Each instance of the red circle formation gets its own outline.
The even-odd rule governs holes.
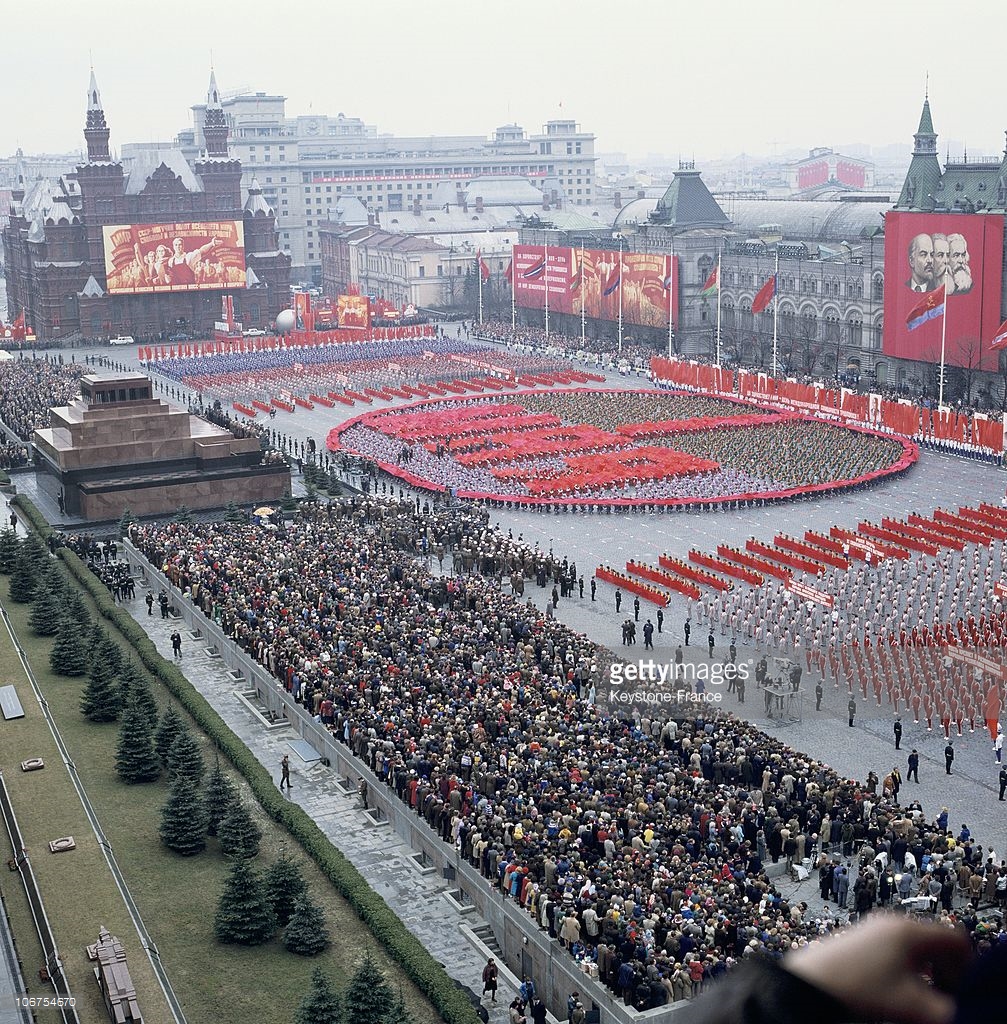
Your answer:
[[[697,495],[677,498],[576,496],[552,495],[540,496],[502,492],[457,490],[454,497],[532,508],[564,506],[577,507],[651,508],[716,507],[742,501],[776,501],[823,495],[869,484],[906,472],[919,458],[919,448],[912,440],[857,425],[836,423],[812,416],[777,409],[741,399],[730,399],[732,405],[746,407],[746,415],[720,417],[717,423],[696,428],[706,430],[727,430],[746,429],[759,419],[772,417],[781,422],[801,420],[827,426],[834,430],[869,434],[899,446],[900,453],[885,467],[856,477],[790,487],[784,490],[740,493],[713,497]],[[350,419],[329,431],[326,443],[328,449],[372,460],[372,456],[342,443],[342,435],[353,426],[362,425],[374,428],[382,420],[422,411],[427,406],[444,406],[455,402],[484,408],[495,403],[516,402],[529,395],[607,393],[664,396],[690,393],[648,389],[626,390],[622,389],[575,388],[497,392],[484,398],[471,396],[434,398],[379,410],[371,410]],[[447,491],[444,485],[424,478],[395,463],[376,461],[380,469],[415,488],[440,493]],[[673,425],[661,434],[648,436],[652,441],[669,440],[677,431]],[[627,431],[627,447],[632,446],[633,439]],[[455,439],[446,435],[444,443]],[[631,432],[634,425],[625,425]]]

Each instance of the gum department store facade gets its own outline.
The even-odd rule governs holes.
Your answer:
[[[774,271],[776,244],[780,250],[778,356],[782,372],[825,378],[844,373],[882,386],[933,389],[938,373],[933,365],[891,358],[882,353],[884,290],[884,215],[890,209],[909,212],[987,213],[1002,217],[1007,211],[1007,151],[1002,160],[939,163],[928,99],[924,104],[907,178],[894,208],[883,196],[872,200],[851,192],[834,201],[738,199],[722,209],[691,165],[683,165],[661,199],[638,198],[621,209],[614,226],[632,252],[674,252],[679,258],[679,321],[674,344],[680,355],[707,358],[714,354],[717,316],[716,295],[699,297],[722,246],[721,359],[769,368],[772,362],[773,313],[751,314],[752,299]],[[521,232],[522,243],[612,248],[611,238],[541,230]],[[948,367],[952,395],[961,393],[969,377],[973,395],[991,390],[998,406],[1005,377]],[[666,332],[626,326],[623,334],[662,349],[668,345]],[[577,336],[581,329],[578,317],[556,317],[553,329]],[[614,324],[589,324],[588,333],[613,335]]]

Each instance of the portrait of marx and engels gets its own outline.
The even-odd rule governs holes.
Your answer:
[[[913,237],[908,249],[909,278],[905,285],[915,292],[928,292],[940,287],[946,281],[948,295],[970,293],[973,281],[967,242],[961,233],[935,233],[931,234],[921,233]]]

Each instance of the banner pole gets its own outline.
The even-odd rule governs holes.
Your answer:
[[[621,355],[623,344],[623,292],[621,279],[621,275],[623,267],[623,237],[620,233],[619,246],[619,263],[617,280],[618,294],[618,350]]]
[[[774,279],[774,301],[773,324],[773,375],[778,377],[778,360],[777,356],[778,346],[778,315],[779,283],[778,279],[779,269],[779,244],[777,241],[776,248],[776,253]]]
[[[549,268],[548,263],[549,259],[548,250],[548,243],[546,242],[544,246],[544,263],[543,278],[545,286],[544,315],[544,326],[546,339],[548,339],[550,331],[549,316]]]
[[[673,354],[674,331],[673,330],[673,301],[674,293],[673,291],[675,283],[674,279],[674,244],[672,238],[671,247],[671,253],[668,257],[668,266],[667,279],[669,284],[668,291],[668,300],[669,304],[668,317],[668,358],[672,358]]]
[[[944,292],[944,308],[942,319],[941,351],[939,389],[939,410],[943,409],[944,401],[945,354],[946,338],[946,329],[948,308],[947,303],[947,268],[945,269]]]
[[[510,266],[511,304],[511,324],[512,332],[516,330],[516,282],[515,249],[512,244],[512,252]]]
[[[581,305],[581,333],[582,349],[586,347],[586,313],[585,292],[584,273],[583,269],[584,263],[584,248],[582,243],[580,249],[580,263],[578,269],[579,279],[578,288]]]
[[[721,359],[721,306],[722,284],[722,250],[718,250],[717,273],[717,316],[715,364],[720,367]]]

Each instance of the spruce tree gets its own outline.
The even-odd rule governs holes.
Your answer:
[[[356,1024],[384,1024],[385,1017],[392,1007],[394,1001],[392,992],[379,966],[368,951],[347,987],[343,1000],[346,1019]]]
[[[285,850],[276,861],[266,870],[266,885],[274,912],[281,926],[287,925],[292,915],[298,898],[307,893],[307,884],[303,876],[300,865]]]
[[[193,522],[193,518],[192,511],[185,505],[181,505],[177,510],[172,520],[173,523],[185,526],[191,526]]]
[[[339,998],[327,976],[319,966],[312,971],[311,988],[296,1011],[293,1024],[340,1024],[343,1020]]]
[[[118,717],[120,710],[120,697],[118,685],[109,665],[104,659],[97,658],[92,660],[88,675],[88,681],[80,699],[80,708],[85,717],[95,722],[112,722]]]
[[[233,865],[232,870],[218,903],[214,925],[216,939],[222,943],[252,946],[261,944],[270,940],[276,929],[276,921],[265,892],[261,877],[245,859],[237,859]]]
[[[243,523],[247,522],[247,517],[244,511],[232,500],[228,504],[225,510],[224,517],[225,521],[231,523]]]
[[[385,1018],[385,1024],[414,1024],[414,1019],[405,1004],[402,996],[401,991]]]
[[[157,753],[163,764],[167,767],[169,751],[176,738],[185,727],[183,722],[174,705],[169,704],[161,717],[155,736],[155,742]]]
[[[237,790],[222,769],[220,762],[219,755],[216,755],[214,766],[207,780],[204,796],[204,802],[207,818],[207,833],[212,836],[217,836],[218,827],[230,808],[238,799]],[[286,924],[285,919],[280,922]]]
[[[87,645],[89,657],[93,659],[96,655],[100,644],[108,639],[108,635],[103,626],[99,618],[93,621],[87,637]]]
[[[325,950],[331,942],[321,907],[305,892],[297,900],[294,912],[283,933],[284,946],[290,952],[303,956],[315,956]]]
[[[54,674],[71,677],[84,675],[87,670],[87,654],[84,638],[79,625],[74,619],[65,615],[62,619],[53,645],[50,651],[49,666]]]
[[[180,776],[185,776],[197,786],[201,786],[205,772],[205,764],[199,743],[192,731],[183,726],[169,748],[167,759],[167,769],[169,782]]]
[[[32,530],[21,543],[21,548],[30,563],[37,568],[36,577],[41,576],[41,571],[40,567],[48,563],[49,559],[48,553],[45,547],[34,532]]]
[[[156,780],[160,776],[161,766],[155,751],[152,722],[147,710],[138,701],[132,700],[126,705],[119,732],[116,756],[116,771],[122,780],[130,784],[150,782]]]
[[[59,630],[61,617],[63,610],[63,602],[60,594],[47,586],[43,579],[43,585],[39,587],[33,600],[29,621],[30,627],[35,634],[41,636],[54,636]]]
[[[119,534],[120,538],[128,537],[129,526],[137,521],[128,506],[123,511],[119,523]]]
[[[122,669],[124,658],[121,648],[105,633],[92,655],[92,659],[97,658],[106,663],[113,675],[118,677]]]
[[[224,856],[235,859],[251,859],[258,855],[262,834],[261,829],[256,824],[240,799],[236,799],[218,825],[217,835]]]
[[[63,596],[63,604],[64,612],[78,624],[82,631],[86,632],[90,631],[92,623],[89,611],[82,595],[75,587],[66,587]]]
[[[14,567],[11,575],[9,587],[9,595],[12,600],[18,603],[29,603],[35,595],[38,579],[38,566],[28,542],[35,536],[31,534],[28,539],[22,541],[19,545]]]
[[[143,710],[151,726],[152,736],[156,726],[159,713],[159,708],[145,677],[140,673],[132,659],[128,659],[124,664],[119,674],[119,682],[120,702],[122,707],[136,706]]]
[[[163,844],[183,856],[191,856],[204,850],[206,845],[205,813],[200,795],[196,787],[188,778],[180,777],[172,784],[168,800],[162,808],[159,834]]]
[[[10,575],[15,567],[18,550],[18,542],[16,532],[8,526],[0,532],[0,574]]]

